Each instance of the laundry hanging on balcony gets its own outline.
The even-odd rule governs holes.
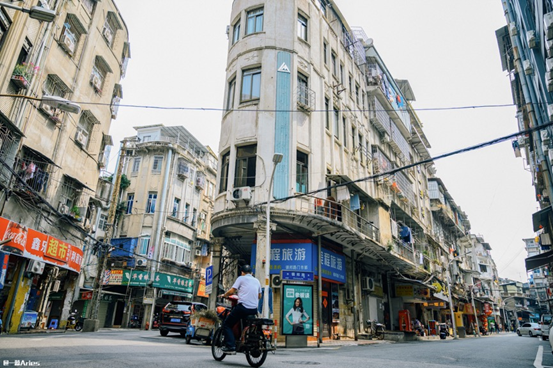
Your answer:
[[[349,190],[346,186],[342,186],[337,188],[337,201],[340,202],[350,200],[350,194]]]
[[[406,226],[402,226],[400,232],[400,238],[401,238],[403,242],[410,244],[414,243],[413,242],[412,233],[410,228]]]
[[[360,199],[358,194],[354,194],[350,199],[350,209],[353,211],[360,209]]]

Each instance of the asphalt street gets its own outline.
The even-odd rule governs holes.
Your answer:
[[[297,366],[342,367],[352,368],[361,367],[411,368],[418,367],[483,367],[490,368],[553,367],[553,355],[548,341],[506,333],[477,338],[417,341],[401,343],[385,341],[374,342],[354,341],[323,344],[320,348],[314,347],[298,349],[280,349],[274,354],[269,355],[263,367],[293,367]],[[0,367],[21,366],[102,368],[141,367],[249,367],[244,355],[228,356],[220,363],[211,358],[211,348],[198,342],[188,345],[180,335],[174,334],[162,338],[157,331],[119,330],[101,330],[94,333],[51,333],[16,335],[0,335]]]

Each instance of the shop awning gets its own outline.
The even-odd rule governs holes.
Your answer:
[[[551,206],[549,206],[537,212],[532,215],[533,224],[533,228],[534,232],[536,232],[543,228],[546,228],[548,225],[548,219],[552,209]]]
[[[547,264],[551,262],[553,262],[553,250],[530,257],[526,258],[525,261],[527,271],[534,269]]]

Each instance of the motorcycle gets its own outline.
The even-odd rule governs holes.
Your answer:
[[[254,368],[259,367],[263,364],[266,359],[268,352],[276,350],[276,340],[273,344],[270,327],[274,325],[274,321],[270,319],[260,318],[253,317],[240,320],[234,327],[233,331],[236,341],[236,352],[244,353],[249,364]],[[219,327],[214,333],[211,347],[213,359],[221,361],[228,355],[222,350],[225,345],[223,331],[223,327]],[[220,319],[223,320],[230,314],[231,309],[237,305],[238,297],[232,294],[229,298],[232,304],[231,308],[227,307],[218,309]]]
[[[72,311],[71,311],[69,315],[66,327],[66,331],[68,329],[73,329],[76,331],[81,331],[82,329],[84,319],[81,317],[77,318],[77,311],[76,309]]]
[[[141,322],[137,314],[134,314],[129,322],[129,328],[140,328],[141,326]]]
[[[155,312],[153,321],[152,325],[152,329],[156,329],[159,328],[159,315],[160,314],[156,313]]]
[[[366,322],[365,327],[365,331],[368,335],[369,339],[375,338],[379,340],[383,340],[384,339],[384,335],[385,327],[384,325],[375,321],[368,319]]]

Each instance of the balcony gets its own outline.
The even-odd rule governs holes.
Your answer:
[[[18,89],[27,89],[33,77],[38,71],[39,67],[31,63],[24,63],[16,65],[12,73],[11,81],[15,84]]]

